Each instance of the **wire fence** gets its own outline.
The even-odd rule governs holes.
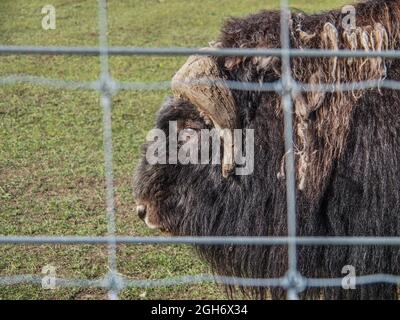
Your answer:
[[[108,274],[99,279],[54,279],[57,287],[79,287],[102,288],[107,290],[109,299],[117,299],[121,290],[130,287],[144,288],[210,282],[229,285],[257,287],[279,287],[287,289],[287,299],[298,299],[298,294],[308,287],[341,287],[343,278],[320,279],[303,277],[297,270],[297,245],[330,245],[342,246],[353,245],[371,245],[400,246],[400,237],[296,237],[296,207],[295,162],[293,148],[293,105],[292,96],[293,92],[317,92],[350,91],[359,89],[382,88],[400,90],[400,82],[389,80],[375,80],[352,83],[311,85],[298,83],[291,76],[290,57],[369,57],[400,58],[400,51],[320,50],[314,49],[308,50],[290,49],[289,25],[290,13],[287,0],[281,0],[281,49],[204,49],[180,48],[146,48],[108,47],[107,0],[98,0],[99,22],[99,48],[71,47],[0,46],[0,55],[20,54],[59,55],[87,55],[100,57],[100,75],[97,81],[66,81],[26,75],[13,75],[0,77],[0,85],[22,83],[66,89],[98,90],[103,114],[103,137],[106,190],[106,206],[107,236],[0,236],[0,244],[31,245],[57,244],[68,245],[85,244],[108,245]],[[111,78],[109,71],[108,59],[110,55],[143,56],[155,55],[161,56],[194,55],[192,54],[219,56],[276,56],[282,59],[282,76],[279,81],[272,83],[257,83],[224,81],[225,85],[234,90],[243,90],[272,91],[281,94],[284,114],[284,131],[286,158],[286,180],[288,237],[140,237],[116,236],[115,208],[114,200],[112,135],[111,122],[112,96],[123,90],[162,90],[170,88],[170,81],[152,83],[132,82],[121,82]],[[146,244],[237,245],[288,245],[288,271],[283,278],[260,279],[219,276],[204,274],[152,280],[134,280],[118,273],[116,246],[121,244],[140,245]],[[357,276],[357,285],[380,283],[400,284],[400,276],[385,274]],[[43,277],[32,275],[0,276],[0,285],[12,285],[24,283],[41,284]],[[200,79],[196,84],[210,85],[210,81],[204,82]]]

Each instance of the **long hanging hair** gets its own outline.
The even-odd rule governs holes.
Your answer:
[[[341,156],[348,135],[352,111],[358,100],[372,89],[344,91],[335,90],[335,86],[373,80],[379,82],[387,77],[388,68],[391,68],[392,61],[379,57],[373,58],[297,57],[291,59],[292,75],[295,80],[312,88],[323,84],[332,85],[332,91],[324,92],[316,90],[294,95],[295,124],[298,168],[297,173],[299,189],[305,191],[310,197],[317,196],[325,179],[329,175],[333,161]],[[342,21],[344,16],[339,10],[308,16],[303,13],[293,13],[290,20],[290,31],[291,47],[299,49],[352,50],[379,51],[397,49],[400,43],[400,0],[380,1],[374,0],[361,2],[355,5],[356,25],[351,28],[343,28]],[[225,25],[218,41],[213,45],[222,48],[280,48],[280,12],[266,11],[241,19],[230,19]],[[219,61],[228,76],[243,81],[266,81],[272,74],[277,78],[281,76],[280,57],[227,57]],[[279,114],[282,110],[279,100],[276,109]]]

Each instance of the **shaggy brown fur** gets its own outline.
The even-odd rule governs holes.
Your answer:
[[[312,197],[319,197],[318,193],[323,187],[324,180],[328,177],[334,160],[339,158],[343,151],[349,129],[353,106],[366,92],[354,89],[352,92],[307,92],[294,96],[296,119],[298,178],[298,187]],[[400,37],[400,1],[367,1],[356,6],[356,30],[343,30],[342,25],[343,14],[338,10],[306,17],[303,13],[293,13],[290,20],[291,47],[302,49],[325,49],[336,50],[341,49],[379,51],[399,48]],[[382,58],[300,58],[292,58],[292,74],[295,81],[312,85],[351,83],[368,80],[384,80],[387,76],[387,69],[393,63]],[[244,19],[232,19],[226,23],[216,47],[239,48],[280,48],[280,12],[262,12]],[[236,73],[256,70],[261,75],[273,72],[276,77],[281,76],[280,59],[276,57],[254,58],[229,57],[220,59],[229,73]],[[281,113],[282,108],[279,100],[276,112]]]

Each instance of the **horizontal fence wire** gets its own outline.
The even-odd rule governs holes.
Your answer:
[[[67,279],[55,278],[55,283],[57,287],[76,287],[91,288],[108,289],[113,281],[116,282],[119,290],[130,288],[152,288],[182,285],[208,283],[215,283],[223,285],[227,285],[247,287],[280,287],[286,289],[290,288],[289,280],[287,277],[267,279],[265,278],[243,278],[223,276],[219,276],[207,274],[189,275],[174,277],[163,279],[134,279],[121,275],[116,274],[112,281],[110,275],[97,279]],[[343,284],[343,278],[299,278],[300,286],[300,291],[306,288],[325,287],[341,287]],[[357,285],[363,285],[381,283],[392,284],[396,284],[400,283],[400,276],[396,276],[388,274],[376,274],[370,275],[357,276]],[[23,284],[29,283],[38,284],[42,283],[43,277],[32,275],[19,275],[15,276],[8,276],[0,277],[0,286]]]
[[[100,56],[100,78],[93,81],[73,81],[19,74],[0,76],[0,85],[28,84],[61,89],[98,91],[103,112],[104,154],[107,200],[107,236],[0,236],[0,245],[106,245],[108,249],[108,274],[98,279],[55,279],[56,287],[72,287],[101,288],[107,290],[109,299],[117,299],[121,290],[132,287],[147,288],[202,283],[206,282],[245,287],[280,287],[287,290],[289,299],[297,299],[300,292],[307,288],[316,287],[342,287],[344,278],[306,278],[297,272],[297,246],[313,246],[317,245],[334,246],[400,246],[400,237],[296,237],[296,230],[294,172],[294,161],[287,161],[286,173],[287,177],[288,224],[289,230],[287,237],[164,237],[116,236],[112,155],[111,109],[112,95],[124,90],[153,91],[170,89],[171,81],[146,83],[142,82],[123,82],[112,78],[109,72],[108,56],[182,56],[197,55],[254,57],[259,56],[276,56],[282,59],[282,80],[270,83],[259,83],[228,81],[213,81],[201,79],[189,82],[190,85],[211,86],[222,82],[232,90],[267,92],[276,92],[282,96],[285,119],[285,143],[287,152],[293,155],[293,129],[291,125],[293,109],[292,96],[298,92],[322,92],[349,91],[371,89],[385,89],[400,90],[400,81],[386,80],[372,80],[350,83],[328,84],[310,84],[295,82],[291,75],[290,58],[299,57],[377,58],[400,59],[400,50],[378,51],[302,49],[290,48],[288,21],[289,12],[287,0],[281,0],[281,49],[222,48],[159,48],[109,47],[107,42],[107,0],[98,0],[99,10],[99,47],[45,47],[0,45],[0,55],[63,55]],[[288,246],[289,270],[284,277],[271,279],[241,278],[205,274],[189,275],[159,279],[133,279],[118,273],[117,268],[116,245],[213,245]],[[387,274],[357,275],[356,280],[357,285],[381,283],[400,284],[400,276]],[[40,275],[7,275],[0,277],[0,286],[31,283],[40,285],[44,279]],[[180,83],[186,86],[187,82]]]
[[[347,83],[329,84],[309,84],[297,82],[293,82],[292,93],[302,92],[321,92],[350,91],[372,89],[383,89],[400,90],[400,81],[390,80],[371,80]],[[104,83],[98,80],[94,81],[73,81],[53,79],[42,77],[26,75],[10,75],[6,76],[0,76],[0,85],[30,84],[40,86],[57,88],[62,89],[89,90],[102,91]],[[219,80],[200,79],[189,81],[175,81],[174,84],[178,89],[181,86],[193,85],[200,86],[208,86],[222,83],[232,90],[245,91],[272,92],[281,93],[283,89],[282,85],[282,81],[278,81],[267,83],[260,83]],[[171,85],[171,81],[154,82],[150,83],[134,82],[121,82],[114,79],[110,78],[108,83],[110,91],[115,94],[119,91],[133,90],[140,91],[154,91],[169,90]]]
[[[344,49],[338,50],[314,49],[278,49],[227,48],[164,48],[108,47],[108,56],[185,56],[194,55],[217,56],[261,57],[264,56],[273,56],[280,57],[285,54],[291,57],[331,57],[346,58],[350,57],[355,58],[375,58],[379,57],[391,59],[400,58],[400,50],[371,51],[355,50],[348,50]],[[68,55],[91,56],[96,56],[100,55],[100,49],[96,47],[42,47],[20,46],[8,46],[0,45],[0,55],[12,55],[16,54],[35,55]]]
[[[178,236],[174,237],[152,236],[141,237],[139,236],[117,236],[113,237],[103,236],[0,236],[0,244],[26,245],[24,244],[41,245],[55,244],[62,245],[75,245],[79,244],[100,245],[109,243],[110,239],[114,239],[116,244],[145,245],[151,245],[155,244],[166,245],[172,245],[176,244],[187,245],[267,245],[271,246],[292,244],[308,246],[322,245],[327,246],[365,245],[368,246],[378,245],[385,246],[400,246],[400,237],[264,237],[224,236],[190,236],[184,237]]]

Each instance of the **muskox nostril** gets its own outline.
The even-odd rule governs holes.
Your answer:
[[[139,205],[136,207],[137,213],[140,219],[144,220],[144,219],[146,215],[146,207],[143,205]]]

